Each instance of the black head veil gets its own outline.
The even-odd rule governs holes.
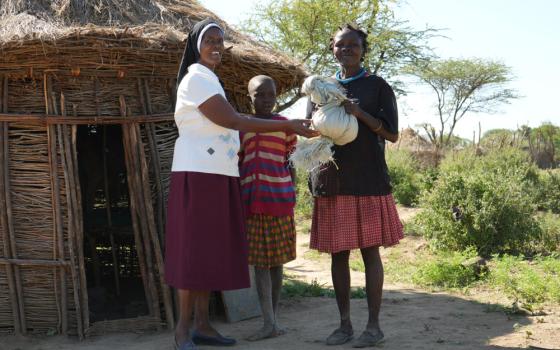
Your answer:
[[[188,68],[191,64],[197,63],[200,57],[199,51],[197,47],[199,37],[207,26],[213,24],[217,26],[224,31],[215,21],[209,18],[203,20],[196,23],[192,28],[188,35],[185,48],[178,73],[176,87],[177,89],[183,77],[187,74]]]

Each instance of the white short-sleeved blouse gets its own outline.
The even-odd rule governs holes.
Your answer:
[[[218,94],[226,96],[217,76],[209,68],[197,63],[190,66],[187,73],[182,80],[178,88],[175,114],[174,118],[179,131],[179,136],[175,144],[172,171],[188,171],[218,174],[239,177],[238,165],[238,152],[240,144],[238,131],[222,127],[212,122],[199,111],[198,107],[211,97]]]

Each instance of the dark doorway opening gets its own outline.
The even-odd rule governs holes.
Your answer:
[[[147,315],[148,309],[145,297],[144,287],[139,266],[131,218],[130,206],[125,159],[122,138],[122,127],[118,125],[87,125],[78,127],[77,144],[84,228],[84,252],[88,293],[89,312],[90,322],[130,318]]]

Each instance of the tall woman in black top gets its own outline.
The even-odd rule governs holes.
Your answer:
[[[346,343],[353,337],[353,330],[350,318],[350,286],[349,255],[351,249],[360,249],[365,267],[369,319],[365,330],[354,343],[353,347],[363,347],[375,345],[384,337],[379,324],[379,314],[383,284],[383,268],[378,247],[395,245],[403,237],[402,228],[391,192],[391,187],[384,155],[385,140],[395,142],[398,137],[398,116],[395,97],[392,89],[381,77],[369,74],[362,64],[367,48],[367,35],[362,30],[346,25],[337,32],[331,42],[333,53],[340,66],[335,78],[346,88],[348,99],[344,105],[346,111],[358,118],[359,130],[357,138],[352,142],[343,146],[334,146],[335,164],[331,163],[321,168],[316,176],[312,176],[311,188],[314,198],[313,220],[311,232],[311,248],[332,254],[331,272],[340,314],[340,326],[327,339],[327,344],[334,345]]]

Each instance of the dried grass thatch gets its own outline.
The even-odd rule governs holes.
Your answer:
[[[177,70],[187,32],[196,21],[208,17],[217,19],[226,30],[226,46],[233,46],[225,56],[223,65],[218,69],[218,74],[223,78],[228,95],[241,111],[249,111],[249,101],[246,95],[247,81],[256,74],[266,73],[274,78],[281,93],[300,84],[305,75],[301,65],[286,55],[277,52],[271,53],[271,49],[235,31],[211,12],[203,8],[196,1],[162,0],[96,0],[92,1],[76,0],[47,1],[43,0],[5,0],[0,5],[0,73],[12,75],[31,76],[45,70],[72,73],[82,72],[99,76],[142,77],[164,76],[172,79]]]
[[[79,124],[121,124],[135,246],[139,271],[142,278],[149,315],[155,326],[173,327],[172,295],[163,280],[163,226],[165,222],[165,207],[173,147],[176,131],[172,122],[175,93],[175,79],[187,32],[194,22],[207,17],[218,18],[194,1],[178,0],[3,0],[0,4],[0,332],[45,332],[54,330],[83,336],[99,329],[120,329],[136,322],[110,322],[91,327],[89,320],[87,284],[84,263],[84,240],[82,203],[76,141]],[[245,85],[252,76],[263,73],[274,77],[281,92],[300,84],[306,74],[297,62],[236,32],[222,22],[226,30],[226,45],[233,45],[218,72],[224,82],[228,98],[242,112],[250,108]]]

